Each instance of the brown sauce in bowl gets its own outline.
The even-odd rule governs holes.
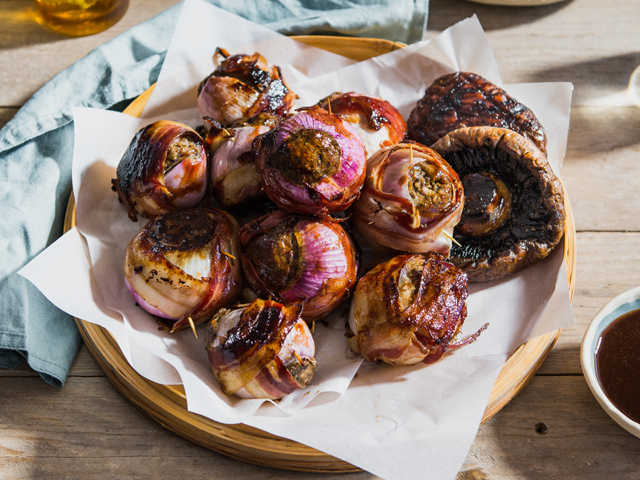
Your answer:
[[[625,415],[633,421],[640,423],[640,309],[636,309],[623,315],[609,325],[601,334],[595,352],[595,362],[597,378],[605,394],[614,405]]]

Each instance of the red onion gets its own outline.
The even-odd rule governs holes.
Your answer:
[[[157,121],[139,130],[116,168],[117,178],[112,180],[113,190],[117,192],[121,201],[127,206],[129,215],[133,221],[137,221],[137,215],[153,218],[166,212],[196,206],[204,199],[207,188],[207,153],[203,140],[197,132],[185,125],[170,121]]]
[[[224,208],[234,208],[263,195],[262,186],[255,167],[255,158],[252,149],[252,143],[257,136],[265,133],[271,129],[280,121],[280,117],[268,114],[260,114],[244,122],[241,122],[228,128],[221,127],[219,123],[214,120],[209,120],[210,128],[205,140],[209,151],[211,162],[211,175],[213,195]]]
[[[271,300],[263,300],[257,299],[245,309],[223,310],[209,324],[206,346],[211,369],[218,380],[224,393],[228,395],[237,395],[243,398],[255,398],[278,399],[306,386],[311,380],[316,369],[315,346],[311,333],[305,322],[299,318],[301,304],[287,306]]]
[[[153,315],[164,320],[158,320],[161,327],[173,331],[188,327],[190,321],[197,325],[208,319],[214,311],[229,304],[234,299],[240,288],[242,279],[238,243],[238,225],[230,215],[220,210],[201,208],[170,212],[147,224],[129,244],[125,252],[124,271],[126,285],[140,306]]]
[[[275,211],[244,225],[239,235],[243,250],[242,263],[246,278],[259,295],[273,297],[285,303],[304,302],[302,317],[309,322],[327,314],[345,300],[355,285],[357,268],[354,247],[348,235],[338,223],[322,221],[312,217],[305,217],[280,211]]]
[[[401,255],[375,267],[360,279],[354,293],[349,321],[350,328],[355,335],[349,339],[349,348],[371,361],[389,363],[393,365],[410,365],[421,362],[432,363],[440,359],[447,350],[460,347],[474,341],[487,326],[482,327],[477,333],[458,342],[453,341],[466,317],[467,276],[437,253],[429,253],[424,255]]]
[[[335,92],[322,100],[317,104],[322,108],[340,116],[344,120],[353,126],[363,143],[368,158],[379,149],[398,143],[404,138],[407,127],[406,123],[399,111],[386,100],[369,95],[352,92],[345,93]]]
[[[418,252],[435,251],[446,255],[450,251],[453,229],[460,219],[464,203],[464,197],[462,185],[457,174],[438,153],[422,145],[410,143],[402,143],[379,150],[369,159],[366,179],[360,198],[354,203],[352,224],[367,240],[396,250]]]
[[[282,117],[286,115],[293,106],[296,96],[289,88],[282,77],[281,71],[278,66],[269,67],[264,57],[257,53],[251,55],[241,54],[230,56],[224,49],[218,49],[216,53],[225,58],[209,77],[203,80],[199,86],[197,102],[200,114],[204,121],[208,117],[213,118],[223,126],[227,126],[237,121],[245,120],[259,113],[272,113]]]
[[[312,106],[288,117],[277,127],[256,139],[254,146],[256,153],[256,166],[267,196],[280,207],[293,212],[324,217],[330,213],[342,211],[349,207],[358,195],[364,179],[366,166],[366,155],[362,143],[354,129],[347,123],[317,106]]]

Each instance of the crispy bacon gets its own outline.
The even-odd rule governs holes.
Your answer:
[[[206,194],[208,182],[207,162],[208,158],[204,142],[198,133],[186,125],[171,121],[158,121],[148,125],[137,132],[119,163],[117,169],[117,178],[112,180],[112,189],[117,192],[121,202],[127,206],[129,216],[133,221],[137,221],[137,214],[152,219],[166,212],[195,206],[201,202]]]
[[[221,48],[216,52],[226,57],[209,77],[205,78],[200,84],[197,101],[200,114],[203,120],[207,117],[212,117],[223,126],[228,126],[237,121],[244,120],[261,113],[270,113],[284,117],[293,106],[296,96],[294,92],[290,90],[283,77],[280,68],[276,66],[269,67],[264,57],[257,52],[252,55],[240,54],[231,56]]]
[[[367,176],[360,196],[353,205],[352,224],[366,241],[401,251],[422,252],[432,251],[446,254],[450,251],[453,229],[460,219],[464,203],[463,187],[457,174],[441,156],[434,151],[419,144],[401,143],[380,150],[368,160]]]
[[[419,362],[432,363],[440,359],[447,350],[462,346],[474,340],[486,326],[475,334],[459,342],[453,340],[466,318],[467,276],[436,252],[423,255],[401,255],[377,266],[362,277],[357,286],[351,308],[349,323],[354,335],[349,341],[350,348],[370,361],[389,363],[393,365],[411,365]]]
[[[352,92],[344,93],[336,92],[318,102],[318,106],[339,116],[345,121],[351,124],[359,135],[364,145],[368,157],[380,149],[400,142],[405,136],[407,125],[399,111],[387,101],[370,95]]]
[[[221,385],[223,392],[228,395],[235,394],[244,398],[281,398],[300,388],[304,388],[311,379],[315,371],[316,363],[313,357],[315,350],[313,339],[305,322],[299,317],[303,304],[284,305],[274,301],[257,299],[245,309],[224,312],[210,323],[208,331],[207,348],[211,369]]]
[[[189,327],[189,317],[195,324],[204,323],[216,309],[229,305],[239,291],[242,279],[238,241],[238,225],[230,215],[220,210],[204,208],[170,212],[147,224],[127,247],[125,254],[124,273],[128,288],[139,304],[157,318],[161,328],[174,331]],[[194,261],[199,268],[198,273],[185,266]],[[208,259],[204,264],[198,259]]]

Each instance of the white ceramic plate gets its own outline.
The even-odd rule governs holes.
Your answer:
[[[623,293],[612,300],[601,309],[591,322],[585,334],[581,348],[581,364],[586,381],[596,399],[605,411],[621,426],[635,436],[640,438],[640,424],[630,419],[614,406],[605,394],[597,378],[595,364],[595,351],[600,335],[611,323],[622,315],[633,310],[640,309],[640,287]]]

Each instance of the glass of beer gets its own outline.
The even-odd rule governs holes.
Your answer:
[[[129,0],[34,0],[36,9],[39,15],[38,22],[56,32],[71,36],[83,36],[95,34],[107,29],[116,23],[124,16],[129,4]]]

